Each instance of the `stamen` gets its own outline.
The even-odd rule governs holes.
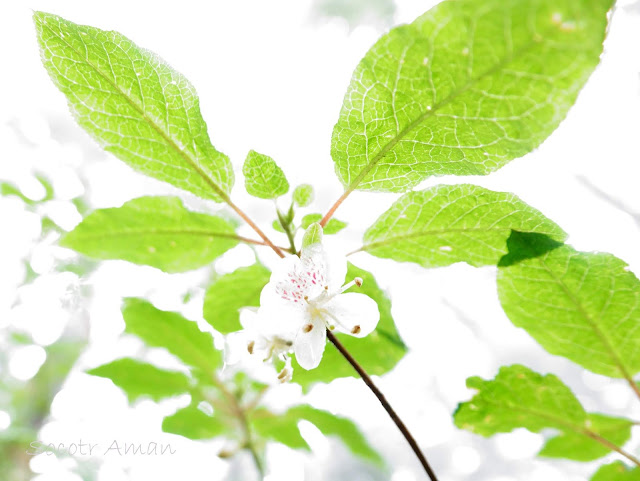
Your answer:
[[[247,346],[247,351],[248,349],[249,354],[253,354],[254,349],[255,345],[255,341],[250,341]]]
[[[361,328],[360,325],[357,325],[353,327],[351,331],[352,334],[357,334],[361,332]]]
[[[308,324],[303,327],[303,332],[305,333],[309,333],[313,328],[314,327],[313,324]]]
[[[344,292],[350,288],[355,285],[358,287],[361,287],[363,283],[363,279],[359,277],[356,277],[350,282],[346,284],[340,289],[339,293],[343,293]]]

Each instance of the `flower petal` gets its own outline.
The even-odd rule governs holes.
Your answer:
[[[356,337],[364,337],[373,331],[376,327],[379,320],[380,316],[377,304],[374,300],[364,294],[356,293],[345,293],[337,296],[328,303],[325,308],[329,315],[335,322],[336,328],[346,333]]]
[[[326,340],[326,332],[324,323],[320,320],[312,320],[311,322],[303,324],[298,332],[294,344],[294,350],[297,360],[301,367],[307,370],[316,368],[320,363],[325,348]]]

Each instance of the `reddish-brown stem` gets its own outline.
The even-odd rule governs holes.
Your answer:
[[[347,189],[342,195],[333,205],[325,215],[320,222],[320,226],[324,227],[334,214],[337,209],[350,194],[354,189]]]
[[[431,481],[437,481],[437,477],[423,454],[414,438],[406,426],[386,399],[382,392],[379,390],[367,373],[346,349],[331,331],[327,329],[327,336],[330,341],[353,367],[376,397],[398,428],[411,447]]]
[[[285,256],[283,250],[277,246],[272,243],[272,242],[257,225],[252,219],[237,206],[227,197],[224,200],[263,240],[265,245],[271,248],[279,257],[284,258]]]

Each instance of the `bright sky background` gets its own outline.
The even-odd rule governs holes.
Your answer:
[[[317,194],[315,210],[324,212],[342,192],[329,153],[329,140],[351,73],[360,58],[385,29],[384,21],[350,26],[341,18],[320,18],[311,0],[153,1],[20,0],[0,3],[0,52],[3,68],[0,77],[0,180],[15,181],[35,197],[41,195],[30,174],[36,169],[52,176],[59,200],[46,206],[46,212],[71,229],[81,218],[69,200],[84,192],[93,208],[115,206],[140,195],[178,193],[168,185],[143,178],[98,148],[71,119],[63,95],[55,89],[40,62],[31,17],[32,10],[44,10],[83,24],[120,31],[138,44],[156,52],[195,84],[213,144],[231,157],[238,172],[249,149],[270,155],[283,167],[291,184],[314,183]],[[464,380],[470,375],[493,376],[501,364],[522,363],[539,371],[557,373],[576,392],[587,409],[640,418],[640,411],[624,384],[585,372],[565,359],[548,355],[524,332],[512,326],[501,311],[495,291],[495,270],[459,265],[430,271],[358,254],[351,260],[374,273],[392,298],[395,321],[412,352],[379,384],[414,432],[443,481],[582,481],[596,466],[533,458],[544,439],[522,430],[487,440],[455,429],[450,418],[457,403],[471,397]],[[213,457],[221,443],[196,443],[160,432],[160,419],[186,403],[184,398],[157,404],[143,401],[130,408],[123,393],[106,380],[89,376],[82,371],[122,356],[142,353],[139,342],[119,337],[124,326],[119,311],[122,296],[145,296],[164,309],[178,309],[183,292],[207,279],[204,270],[173,276],[122,262],[104,262],[88,280],[52,271],[55,260],[73,255],[55,246],[55,238],[39,239],[39,220],[13,198],[0,199],[0,328],[18,327],[32,334],[36,343],[45,346],[55,341],[67,323],[89,321],[91,345],[53,403],[52,416],[39,437],[46,442],[92,442],[106,449],[114,439],[130,442],[170,442],[178,453],[156,458],[104,456],[97,459],[97,481],[213,480],[242,474],[240,463],[232,464]],[[423,184],[471,182],[496,190],[512,191],[563,227],[577,249],[611,252],[625,260],[636,274],[640,273],[639,117],[640,112],[640,3],[621,0],[612,21],[603,59],[562,126],[536,151],[487,177],[431,179]],[[350,380],[315,389],[308,399],[314,404],[354,418],[391,465],[392,481],[417,481],[425,478],[410,450],[370,393],[358,381]],[[366,480],[386,479],[354,462],[342,448],[309,433],[314,455],[294,454],[281,447],[270,452],[271,481],[335,479]],[[355,193],[336,214],[351,225],[333,242],[346,252],[356,248],[363,232],[398,196]],[[68,472],[76,460],[39,456],[31,460],[39,481],[75,481],[80,478]],[[12,352],[11,374],[22,379],[30,378],[44,360],[42,348]],[[391,25],[410,21],[437,2],[427,0],[397,0]],[[267,227],[271,221],[270,205],[236,191],[237,202]],[[219,260],[215,267],[224,272],[252,261],[249,248],[239,247]],[[16,289],[26,274],[20,260],[27,256],[40,278],[32,285]],[[184,314],[193,319],[201,319],[202,289],[198,289]],[[173,366],[173,360],[157,349],[145,355],[162,366]],[[89,303],[83,304],[78,292],[87,285],[95,292]],[[281,399],[298,396],[294,386],[284,386]],[[0,430],[8,423],[0,405]],[[276,260],[267,251],[262,260],[268,264]],[[639,448],[640,436],[636,431],[632,447]],[[196,200],[183,193],[189,205],[199,205]]]

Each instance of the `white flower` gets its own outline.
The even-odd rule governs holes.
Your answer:
[[[285,330],[290,330],[292,325],[297,326],[293,346],[297,361],[305,369],[313,369],[319,365],[325,348],[326,340],[326,329],[335,329],[357,337],[365,336],[374,330],[379,320],[378,306],[374,300],[364,294],[343,292],[354,285],[362,285],[362,279],[356,278],[343,286],[347,269],[347,262],[345,256],[331,257],[325,252],[321,243],[317,242],[303,248],[300,257],[292,256],[283,259],[277,269],[273,271],[270,281],[261,293],[261,310],[270,323],[280,324]]]
[[[285,382],[291,380],[292,371],[291,360],[288,354],[293,351],[293,341],[296,331],[284,329],[282,324],[276,325],[264,318],[256,308],[245,308],[240,310],[240,320],[243,330],[227,335],[225,345],[225,353],[224,357],[225,365],[232,365],[244,360],[257,360],[261,363],[274,363],[279,360],[284,362],[285,366],[278,375],[279,382]]]

